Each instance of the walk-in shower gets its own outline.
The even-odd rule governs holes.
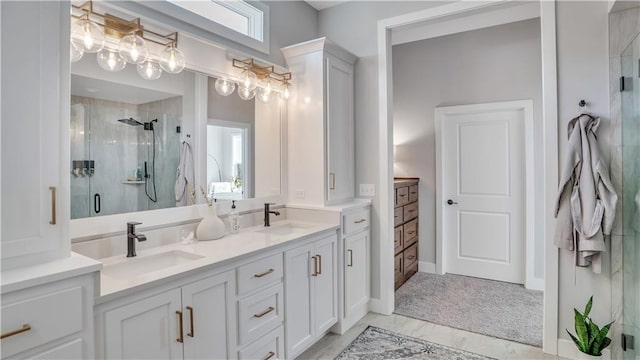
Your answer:
[[[151,170],[151,174],[149,174],[148,164],[147,161],[144,161],[144,176],[143,174],[145,193],[149,200],[155,203],[159,200],[157,199],[156,182],[155,166],[156,148],[156,137],[154,127],[154,123],[158,123],[158,118],[146,123],[143,123],[130,117],[124,119],[120,119],[117,121],[131,126],[143,126],[144,130],[151,131],[152,133],[152,151]],[[153,192],[153,197],[149,193],[148,184],[150,178],[151,180]]]

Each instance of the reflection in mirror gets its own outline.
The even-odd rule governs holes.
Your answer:
[[[249,144],[250,124],[226,122],[209,119],[207,127],[207,172],[208,196],[219,199],[242,199],[246,190],[248,196],[250,192],[249,169],[247,156]]]

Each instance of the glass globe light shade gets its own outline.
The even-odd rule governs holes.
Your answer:
[[[227,79],[218,78],[215,82],[215,88],[218,93],[223,96],[227,96],[231,94],[235,90],[236,86],[235,82],[227,80]]]
[[[256,98],[265,104],[269,102],[271,93],[271,90],[266,88],[258,88],[256,92]]]
[[[243,81],[241,85],[242,86],[250,90],[255,90],[257,86],[257,78],[255,74],[251,71],[247,69],[246,68],[243,74]]]
[[[141,64],[145,62],[148,56],[148,52],[145,40],[141,37],[135,34],[131,34],[123,37],[120,41],[119,47],[118,51],[121,57],[127,62],[133,64]]]
[[[255,89],[250,89],[246,87],[243,84],[239,86],[238,90],[238,94],[241,99],[246,100],[250,100],[255,97],[256,93]]]
[[[81,48],[79,48],[72,42],[71,41],[70,48],[70,61],[72,62],[76,62],[80,60],[83,57],[84,53]]]
[[[76,46],[76,47],[84,52],[91,53],[95,53],[103,49],[105,42],[105,34],[101,27],[95,23],[87,19],[81,19],[76,22],[72,32],[71,40]]]
[[[155,80],[161,77],[162,71],[158,63],[149,60],[145,62],[137,65],[137,71],[140,76],[144,79],[149,80]]]
[[[120,71],[126,67],[126,63],[115,50],[105,48],[96,55],[98,64],[104,69],[108,71],[115,72]]]
[[[163,70],[168,73],[175,74],[180,73],[185,67],[185,57],[183,53],[172,44],[164,49],[160,55],[160,65]]]

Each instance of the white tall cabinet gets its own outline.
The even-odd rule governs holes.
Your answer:
[[[1,173],[1,222],[2,268],[7,269],[64,257],[70,254],[70,242],[68,237],[69,215],[69,162],[68,158],[69,136],[69,41],[70,31],[69,2],[48,1],[10,2],[2,1],[1,6]]]
[[[357,57],[332,43],[324,37],[315,40],[287,47],[282,49],[293,77],[295,90],[292,97],[288,102],[288,111],[289,201],[294,204],[303,205],[322,206],[336,204],[352,200],[355,192],[354,159],[354,77],[353,70]]]

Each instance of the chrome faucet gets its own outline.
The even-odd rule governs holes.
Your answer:
[[[273,205],[275,205],[275,203],[265,203],[264,206],[264,225],[265,227],[269,227],[270,225],[270,214],[275,214],[273,215],[279,216],[281,212],[270,210],[270,206]]]
[[[136,239],[140,242],[147,241],[146,236],[142,234],[135,234],[135,226],[142,224],[138,222],[127,222],[127,257],[136,257],[135,244]]]

